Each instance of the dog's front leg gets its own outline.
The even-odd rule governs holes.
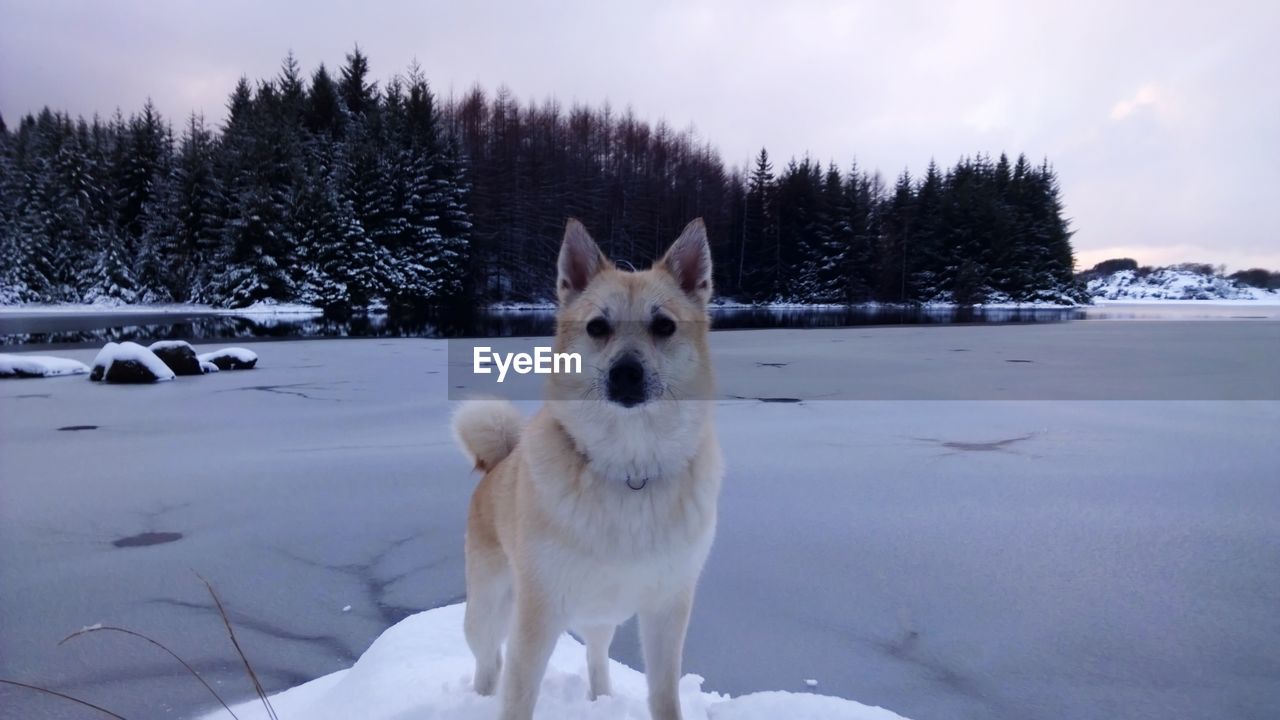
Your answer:
[[[653,720],[681,720],[678,685],[682,671],[682,653],[693,600],[693,587],[691,586],[663,604],[639,613],[639,628],[649,690],[649,704]]]
[[[527,581],[516,593],[515,626],[508,643],[508,650],[504,666],[500,720],[531,720],[542,680],[552,651],[559,635],[564,629],[559,613],[555,612],[545,595]]]

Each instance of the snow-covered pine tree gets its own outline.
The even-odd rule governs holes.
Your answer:
[[[388,170],[372,137],[366,119],[350,118],[347,139],[336,158],[340,190],[340,205],[352,220],[345,223],[342,241],[345,249],[339,266],[333,268],[333,277],[346,284],[352,308],[363,308],[386,298],[389,287],[398,282],[391,254],[388,250],[389,238],[387,234],[390,198]]]
[[[144,238],[147,206],[157,200],[160,181],[168,175],[172,151],[172,140],[169,129],[149,99],[140,114],[133,116],[119,134],[113,172],[115,183],[116,230],[125,243],[124,254],[131,257],[135,268],[137,281],[142,285],[144,298],[148,291],[157,291],[162,285],[163,248],[150,245],[163,239],[154,237]]]
[[[935,161],[931,160],[916,191],[915,215],[912,235],[914,248],[913,260],[909,282],[913,290],[913,301],[926,302],[943,299],[943,277],[945,266],[943,247],[945,229],[942,225],[943,176]]]
[[[436,281],[435,300],[440,303],[455,303],[464,299],[470,290],[468,281],[471,276],[471,235],[473,224],[468,207],[469,183],[467,179],[466,163],[454,139],[450,136],[442,145],[432,166],[436,202],[437,228],[441,237],[439,249],[432,258],[431,265]]]
[[[454,147],[439,131],[433,97],[419,68],[412,66],[402,104],[400,94],[388,92],[385,116],[399,120],[393,135],[400,142],[393,165],[396,176],[392,197],[396,204],[389,214],[396,219],[387,234],[397,239],[393,250],[398,282],[389,299],[397,305],[408,306],[442,303],[458,299],[463,291],[468,270],[467,259],[468,235],[471,225],[465,206],[466,185]]]
[[[202,117],[192,113],[184,130],[174,162],[170,184],[176,196],[174,207],[176,225],[175,234],[170,245],[171,252],[170,293],[173,298],[185,302],[210,302],[205,294],[213,273],[213,262],[220,252],[222,212],[226,202],[216,171],[215,160],[216,144]]]
[[[778,178],[776,186],[776,219],[779,242],[778,286],[777,299],[789,302],[813,302],[818,292],[818,269],[821,263],[821,241],[819,235],[821,220],[818,214],[821,171],[817,164],[806,157],[799,162],[792,160]]]
[[[18,206],[17,200],[20,187],[16,175],[16,166],[14,158],[14,142],[7,126],[0,115],[0,304],[16,304],[30,299],[30,293],[22,278],[22,267],[25,260],[23,246],[20,242],[17,228]]]
[[[350,310],[352,303],[348,282],[350,274],[346,258],[347,248],[352,237],[359,234],[350,205],[341,197],[340,182],[333,155],[335,149],[325,141],[312,146],[308,174],[308,181],[299,206],[300,232],[298,267],[298,300],[333,312],[342,313]]]
[[[288,181],[291,167],[289,153],[280,147],[280,133],[272,133],[270,111],[278,105],[274,87],[264,83],[254,96],[249,89],[247,80],[242,78],[229,103],[229,116],[223,138],[224,161],[223,180],[227,195],[227,208],[222,229],[222,251],[218,260],[220,270],[213,280],[211,294],[215,301],[230,307],[243,307],[259,301],[289,301],[295,296],[292,270],[294,250],[289,223],[293,199]]]
[[[876,199],[873,195],[871,180],[854,161],[844,183],[844,192],[848,233],[847,244],[844,250],[841,268],[843,299],[849,303],[864,302],[872,298],[873,281],[876,264],[876,232],[872,226],[873,209]]]
[[[171,129],[166,124],[164,149],[157,161],[147,198],[143,203],[140,217],[141,233],[137,241],[137,253],[134,259],[138,291],[136,301],[144,303],[170,302],[176,299],[174,288],[182,282],[174,273],[178,270],[172,262],[176,254],[175,242],[179,233],[180,194],[174,177]]]
[[[844,181],[838,168],[832,162],[822,177],[816,209],[807,272],[812,278],[813,288],[809,299],[813,302],[829,303],[842,301],[844,295],[842,270],[849,247],[852,232],[849,225],[848,210],[844,189]]]

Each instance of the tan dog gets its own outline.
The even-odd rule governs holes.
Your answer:
[[[555,351],[581,353],[583,373],[551,375],[547,403],[526,426],[514,406],[502,401],[472,401],[462,405],[453,422],[458,439],[484,475],[473,495],[466,535],[466,638],[476,658],[475,689],[485,695],[500,689],[501,720],[530,720],[551,651],[561,633],[571,629],[585,641],[591,699],[609,693],[608,652],[616,626],[637,613],[654,720],[678,720],[682,651],[696,583],[713,540],[722,463],[712,417],[713,378],[707,342],[707,303],[711,294],[711,260],[703,221],[691,222],[664,256],[647,272],[616,270],[578,221],[570,220],[558,258],[558,309]],[[500,647],[507,638],[505,666]]]

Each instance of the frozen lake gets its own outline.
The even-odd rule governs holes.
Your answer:
[[[718,539],[700,589],[686,655],[686,670],[707,677],[706,688],[736,693],[763,688],[804,690],[804,678],[817,678],[819,691],[886,707],[914,719],[1272,718],[1280,709],[1280,375],[1280,323],[1272,321],[1138,322],[720,332],[712,340],[722,378],[719,425],[728,464]],[[464,509],[475,480],[448,434],[451,378],[446,340],[368,340],[258,343],[259,368],[144,387],[99,386],[80,377],[0,382],[0,675],[79,695],[132,718],[184,718],[208,708],[209,696],[164,655],[137,640],[100,634],[55,646],[65,634],[97,622],[135,628],[165,641],[235,700],[251,693],[194,570],[215,584],[265,685],[276,690],[348,666],[385,627],[412,612],[461,600]],[[20,690],[0,689],[0,717],[85,719],[93,715]],[[638,666],[633,632],[623,631],[612,655]],[[59,353],[89,362],[93,349]]]

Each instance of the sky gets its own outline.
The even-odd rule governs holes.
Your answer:
[[[1280,2],[1095,1],[1023,2],[812,1],[494,2],[245,2],[0,0],[0,112],[8,123],[45,106],[85,115],[138,110],[149,97],[168,118],[180,120],[195,110],[217,123],[237,77],[270,78],[290,49],[308,72],[321,62],[337,67],[356,43],[370,56],[374,76],[388,78],[418,60],[437,94],[460,94],[477,83],[490,91],[505,84],[518,98],[631,106],[640,117],[694,130],[719,149],[729,164],[743,166],[764,145],[776,160],[805,155],[847,167],[853,159],[892,178],[904,168],[920,174],[932,157],[946,166],[965,154],[1006,152],[1048,159],[1058,169],[1080,268],[1123,255],[1147,265],[1191,261],[1227,266],[1280,268],[1280,234],[1271,220],[1280,182]]]

